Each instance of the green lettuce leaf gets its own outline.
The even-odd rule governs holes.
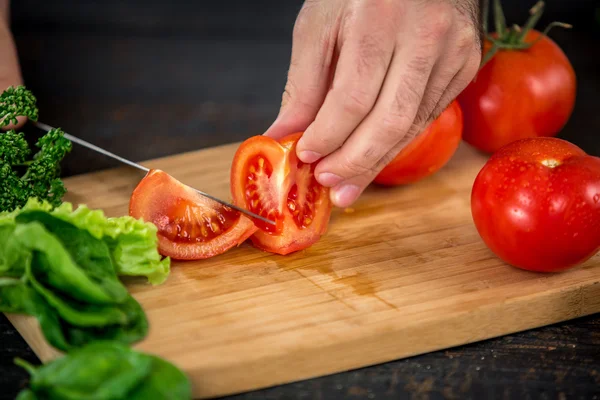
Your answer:
[[[22,247],[20,243],[15,240],[14,236],[15,224],[0,224],[0,277],[13,277],[18,278],[23,276],[25,272],[25,267],[27,259],[30,255],[28,251]]]
[[[6,313],[25,314],[35,316],[37,313],[37,303],[41,300],[36,292],[22,280],[11,278],[0,278],[0,312]]]
[[[24,213],[16,218],[29,221],[19,223],[13,231],[13,239],[32,254],[27,258],[25,273],[21,278],[0,278],[0,312],[24,313],[35,316],[48,343],[59,350],[68,351],[98,340],[112,340],[128,344],[136,343],[147,335],[148,323],[145,313],[139,304],[118,280],[108,253],[108,247],[106,243],[89,235],[80,235],[76,238],[64,233],[77,228],[45,213],[42,219],[54,230],[54,235],[31,215]],[[69,254],[69,248],[63,243],[68,238],[72,239],[72,244],[79,243],[70,251],[78,251],[77,255]],[[117,288],[117,284],[123,286],[124,297]]]
[[[9,225],[14,224],[15,218],[24,212],[37,211],[42,211],[62,220],[70,223],[80,229],[85,230],[94,237],[103,241],[108,245],[117,275],[122,276],[145,276],[151,284],[156,285],[163,283],[167,278],[170,272],[170,257],[162,258],[157,249],[158,242],[156,226],[151,223],[136,219],[130,216],[107,218],[102,210],[93,210],[84,205],[79,205],[76,210],[71,203],[65,202],[54,208],[48,203],[32,198],[20,209],[10,212],[0,213],[0,234]],[[2,249],[11,243],[4,243],[0,238],[0,275],[4,275],[3,270],[12,271],[12,276],[24,270],[22,260],[3,260],[3,254],[9,254]],[[5,266],[9,262],[15,265],[11,267]]]
[[[91,284],[99,287],[108,297],[110,303],[114,302],[118,303],[124,301],[129,293],[123,284],[117,277],[109,249],[105,242],[92,236],[89,232],[80,229],[68,222],[42,211],[25,211],[16,217],[17,227],[16,232],[23,228],[24,224],[35,222],[42,224],[46,231],[60,241],[65,251],[69,253],[72,267],[78,268],[88,277]],[[59,289],[63,289],[66,295],[78,298],[70,287],[63,288],[62,282],[69,278],[64,276],[72,274],[69,269],[64,267],[62,268],[46,269],[55,273],[47,274],[42,267],[42,277],[59,279],[56,283],[51,281],[42,283],[48,283]],[[35,249],[40,239],[35,238],[31,244],[31,237],[24,237],[20,240],[28,248]],[[43,263],[38,262],[31,265],[43,266]],[[80,300],[88,301],[88,297],[86,296]],[[63,272],[58,274],[56,272]]]

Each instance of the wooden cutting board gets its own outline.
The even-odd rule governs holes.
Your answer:
[[[357,368],[546,325],[600,311],[600,254],[581,266],[565,273],[548,275],[527,272],[505,265],[484,246],[475,229],[470,214],[470,191],[474,178],[487,159],[463,144],[451,162],[433,177],[410,186],[388,189],[371,187],[351,210],[335,210],[328,233],[315,246],[292,255],[278,256],[262,252],[247,244],[212,259],[194,262],[173,262],[171,276],[163,286],[153,287],[138,283],[128,285],[147,312],[151,326],[149,336],[135,347],[164,357],[182,368],[192,378],[195,396],[203,398],[235,393]],[[187,184],[229,199],[228,177],[231,159],[238,145],[234,144],[150,161],[145,165],[163,169]],[[130,169],[122,168],[67,179],[68,201],[104,209],[108,216],[127,215],[129,196],[143,175]],[[58,354],[45,343],[34,318],[9,315],[10,320],[44,363]]]

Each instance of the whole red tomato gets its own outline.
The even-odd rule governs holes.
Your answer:
[[[600,251],[600,158],[588,155],[577,146],[558,138],[531,138],[517,141],[507,145],[491,156],[476,178],[472,189],[471,206],[474,223],[485,244],[500,258],[513,266],[528,270],[549,272],[564,270],[582,263]]]
[[[414,140],[399,153],[374,179],[375,183],[388,186],[413,183],[433,174],[443,167],[452,157],[460,144],[463,125],[463,114],[457,101],[453,101],[447,109],[435,120]]]
[[[522,138],[555,136],[564,126],[570,117],[574,107],[576,92],[576,77],[571,63],[556,43],[546,36],[535,30],[529,30],[524,39],[525,43],[537,42],[527,49],[517,50],[504,49],[499,51],[481,68],[476,77],[457,98],[465,115],[463,140],[482,151],[492,153],[508,143]],[[484,44],[484,54],[490,51],[491,43],[486,40]]]

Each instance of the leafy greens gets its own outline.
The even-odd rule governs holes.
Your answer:
[[[113,265],[118,276],[145,276],[152,285],[162,284],[167,278],[170,272],[170,261],[168,257],[162,258],[157,249],[157,227],[151,223],[142,221],[129,216],[107,218],[101,210],[93,210],[84,205],[80,205],[74,211],[72,203],[66,202],[57,207],[53,207],[50,203],[41,201],[34,198],[28,201],[25,206],[12,212],[0,213],[0,276],[6,271],[24,271],[23,256],[15,249],[9,250],[6,246],[15,246],[14,239],[10,239],[10,233],[14,228],[19,219],[24,220],[23,214],[28,215],[35,211],[42,212],[67,223],[79,230],[72,235],[82,237],[82,232],[105,243],[108,247]]]
[[[187,376],[174,366],[159,357],[135,351],[119,343],[100,341],[73,351],[66,356],[55,360],[39,368],[35,367],[20,358],[15,361],[20,366],[27,370],[31,376],[30,388],[23,390],[16,399],[50,399],[77,400],[81,399],[100,400],[140,399],[169,400],[191,399],[191,385]]]
[[[11,211],[25,205],[29,198],[35,198],[46,201],[55,206],[61,203],[66,190],[60,178],[60,164],[66,154],[72,150],[72,143],[64,137],[63,131],[59,129],[53,129],[40,138],[35,145],[39,149],[32,157],[32,152],[23,134],[11,129],[4,133],[0,133],[0,211]],[[17,123],[17,117],[25,117],[37,122],[38,112],[35,96],[23,86],[7,88],[0,96],[0,129]]]

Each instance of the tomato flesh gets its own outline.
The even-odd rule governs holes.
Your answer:
[[[533,138],[516,141],[504,147],[492,156],[479,173],[474,183],[471,196],[471,206],[474,223],[485,244],[500,258],[513,266],[528,270],[546,272],[566,270],[586,261],[600,250],[600,158],[587,155],[579,147],[558,138]]]
[[[440,116],[436,119],[418,136],[403,149],[375,178],[373,182],[380,185],[393,186],[414,183],[432,175],[448,163],[457,150],[461,140],[463,125],[463,114],[457,101],[453,101]]]
[[[315,243],[326,231],[332,206],[329,197],[329,190],[319,184],[314,176],[314,164],[304,164],[296,157],[295,146],[302,133],[296,133],[278,141],[264,136],[255,136],[242,143],[235,155],[231,173],[231,190],[235,205],[244,207],[257,214],[274,221],[275,225],[269,224],[259,220],[254,221],[258,229],[250,238],[253,244],[260,249],[279,254],[286,254],[306,248]]]
[[[231,229],[239,217],[239,213],[232,209],[219,205],[214,208],[203,207],[189,200],[178,198],[167,213],[170,218],[160,220],[160,229],[163,235],[168,239],[174,242],[181,243],[204,243],[212,240],[221,234]]]
[[[158,249],[161,255],[182,260],[192,260],[208,258],[221,254],[233,247],[242,243],[258,229],[251,220],[237,211],[205,197],[162,171],[153,169],[143,178],[134,190],[130,200],[129,213],[133,217],[151,222],[157,227]]]

